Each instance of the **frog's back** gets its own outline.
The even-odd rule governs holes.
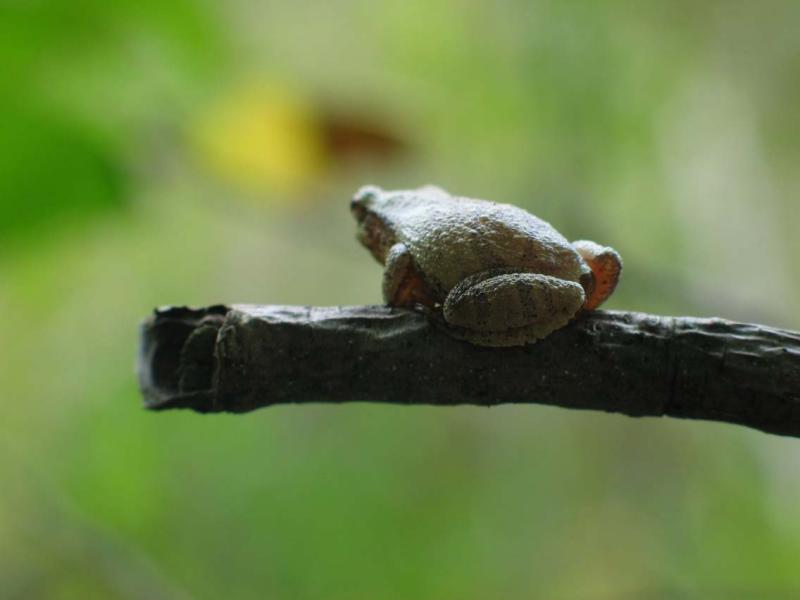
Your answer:
[[[522,271],[546,274],[576,282],[581,275],[582,263],[580,257],[565,238],[548,223],[515,206],[459,197],[443,197],[405,215],[401,235],[417,265],[431,284],[444,294],[468,275],[494,268],[513,268]]]

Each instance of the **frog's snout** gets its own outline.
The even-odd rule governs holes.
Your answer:
[[[362,203],[355,197],[350,201],[350,210],[358,222],[363,220],[366,214],[366,210]]]

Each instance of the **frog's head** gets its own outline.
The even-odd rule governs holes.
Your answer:
[[[353,197],[350,204],[351,212],[358,223],[357,238],[372,254],[380,263],[384,263],[387,254],[392,245],[397,242],[397,233],[391,216],[392,210],[392,195],[375,186],[370,186],[361,187]]]
[[[358,190],[351,201],[351,211],[358,224],[357,238],[375,257],[379,262],[383,263],[388,252],[392,245],[403,240],[403,231],[409,224],[422,222],[427,218],[433,203],[452,201],[453,197],[441,188],[429,185],[414,190],[392,191],[383,190],[377,186],[369,185]]]

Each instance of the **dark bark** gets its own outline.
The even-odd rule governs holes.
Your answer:
[[[334,403],[354,401],[436,405],[526,403],[617,412],[632,416],[669,416],[736,423],[776,434],[800,436],[800,333],[722,320],[601,311],[586,313],[567,326],[535,344],[513,348],[484,348],[451,338],[417,312],[378,306],[335,307],[253,306],[216,306],[203,309],[171,308],[159,310],[143,324],[138,375],[146,406],[153,409],[190,408],[200,412],[244,412],[274,404],[311,402]]]

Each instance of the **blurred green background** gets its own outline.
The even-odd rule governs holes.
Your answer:
[[[0,5],[0,384],[3,403],[0,436],[0,598],[459,598],[800,598],[800,442],[719,424],[628,418],[542,407],[436,409],[362,405],[278,407],[239,417],[144,412],[133,376],[138,324],[156,305],[235,302],[331,305],[380,302],[380,268],[356,242],[347,200],[361,183],[403,188],[434,182],[456,193],[516,203],[550,221],[567,236],[614,245],[625,258],[626,272],[609,308],[733,318],[800,330],[800,209],[800,4],[795,0],[760,2],[405,1],[401,3],[100,0],[4,0]]]

